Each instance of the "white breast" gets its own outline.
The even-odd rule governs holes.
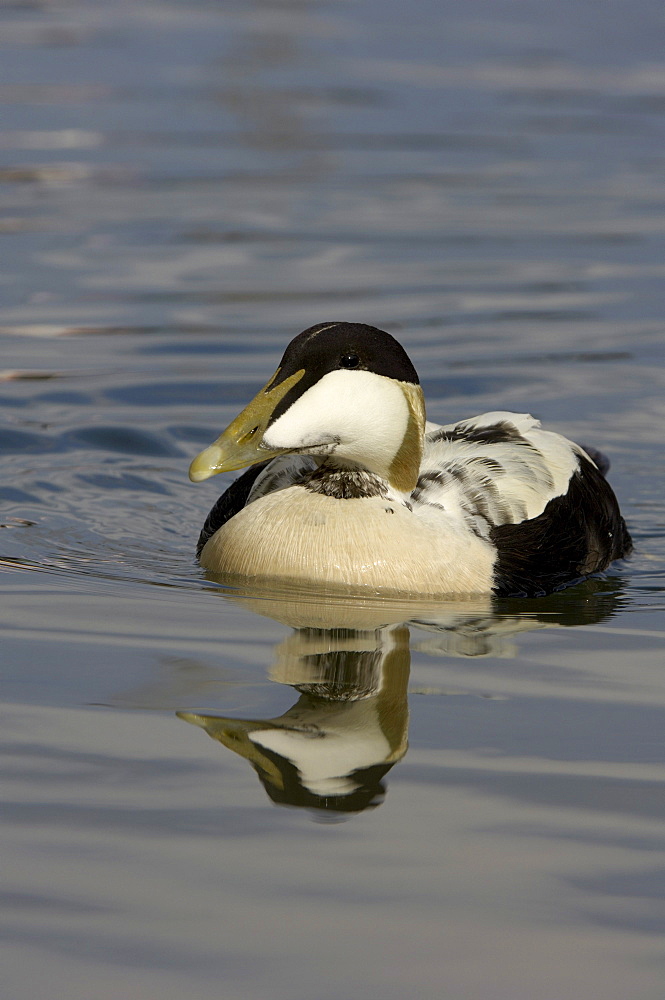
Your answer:
[[[292,486],[256,499],[223,525],[207,543],[201,554],[201,565],[215,573],[244,580],[310,583],[339,590],[369,589],[373,592],[427,596],[486,592],[491,589],[495,550],[490,543],[465,529],[458,519],[454,521],[443,511],[426,521],[398,501],[380,497],[340,500],[308,491],[300,486]]]

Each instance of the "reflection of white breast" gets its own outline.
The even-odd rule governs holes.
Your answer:
[[[271,751],[288,760],[297,768],[302,784],[315,795],[345,795],[355,790],[356,784],[350,776],[355,770],[386,762],[392,755],[391,747],[380,727],[375,702],[358,702],[351,705],[347,703],[325,713],[323,720],[320,711],[316,715],[316,724],[307,729],[274,728],[250,732],[249,737],[253,743]],[[307,726],[306,715],[298,721]]]

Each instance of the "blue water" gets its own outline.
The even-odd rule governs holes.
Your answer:
[[[3,973],[7,998],[298,1000],[438,998],[449,1000],[662,1000],[665,974],[665,756],[664,483],[665,70],[662,5],[477,2],[240,4],[58,1],[7,4],[0,11],[0,553],[3,746]],[[636,543],[635,555],[602,578],[539,601],[457,603],[329,602],[288,592],[236,593],[207,580],[192,556],[201,522],[229,476],[194,487],[186,468],[272,373],[286,343],[301,329],[329,318],[369,322],[397,335],[421,374],[431,420],[454,420],[493,408],[532,412],[549,426],[610,455],[612,482]]]

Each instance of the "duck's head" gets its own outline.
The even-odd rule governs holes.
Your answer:
[[[218,473],[236,470],[288,453],[334,456],[337,462],[358,465],[386,479],[397,490],[410,491],[415,487],[421,460],[426,410],[416,371],[402,346],[388,333],[364,324],[323,323],[305,330],[289,344],[275,374],[216,441],[197,456],[190,466],[190,479],[197,483]]]

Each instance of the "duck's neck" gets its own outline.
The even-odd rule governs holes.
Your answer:
[[[424,446],[424,437],[426,416],[424,398],[420,385],[412,385],[404,383],[402,388],[408,407],[408,418],[405,433],[400,447],[394,457],[388,473],[388,480],[391,486],[402,492],[409,493],[415,488],[419,476]]]
[[[305,476],[302,485],[311,492],[342,500],[386,496],[389,490],[388,481],[356,464],[327,458]]]
[[[331,454],[323,459],[312,480],[320,485],[316,491],[341,498],[384,496],[389,492],[410,494],[417,485],[424,447],[425,407],[421,386],[399,383],[399,397],[401,404],[400,419],[386,425],[385,421],[373,427],[362,426],[364,437],[358,432],[357,437],[339,444]],[[394,405],[395,383],[390,388]],[[362,441],[362,448],[358,447],[358,441]],[[373,434],[372,430],[381,432]],[[391,443],[394,449],[391,454]]]

